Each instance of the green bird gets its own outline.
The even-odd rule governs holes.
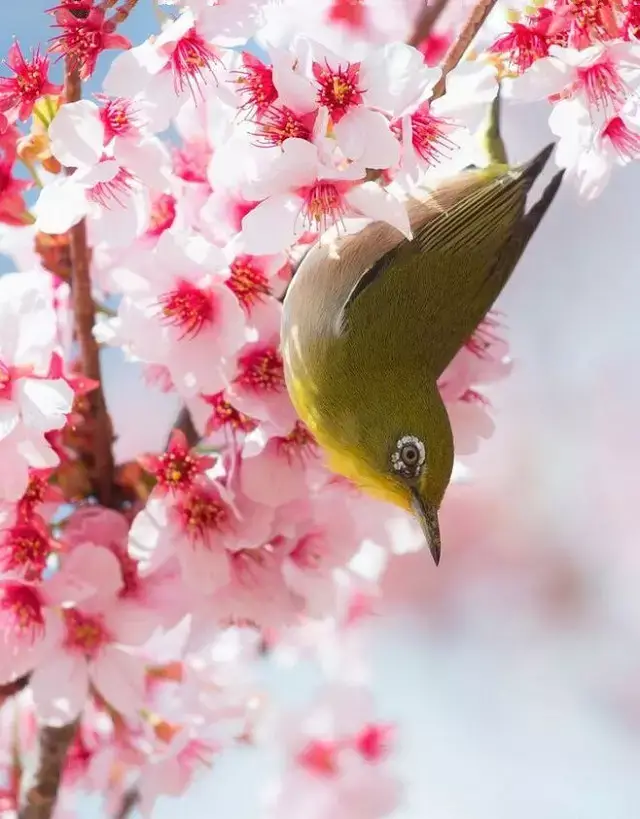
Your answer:
[[[485,148],[490,163],[484,168],[471,167],[440,183],[427,197],[407,202],[413,238],[409,241],[388,223],[372,222],[359,233],[340,237],[331,245],[321,239],[303,258],[286,293],[283,307],[282,350],[287,388],[297,412],[329,456],[330,467],[370,493],[413,512],[419,521],[436,565],[442,555],[438,511],[452,474],[455,446],[448,415],[436,385],[439,377],[493,306],[559,189],[563,172],[556,173],[536,203],[527,210],[527,195],[555,147],[551,143],[527,163],[510,168],[499,131],[499,100],[496,96],[485,133]]]

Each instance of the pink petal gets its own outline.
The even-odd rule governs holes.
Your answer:
[[[104,611],[104,621],[106,627],[117,643],[127,646],[139,646],[145,644],[153,635],[159,624],[157,614],[148,606],[135,600],[120,599]]]
[[[568,65],[555,57],[544,57],[534,62],[532,66],[521,75],[505,83],[508,90],[509,96],[519,101],[526,102],[541,100],[549,96],[560,92],[570,83],[572,71]]]
[[[139,709],[144,701],[145,681],[144,659],[126,653],[122,650],[112,646],[106,646],[100,655],[90,666],[90,672],[91,680],[105,700],[126,717],[133,719],[137,719]]]
[[[55,179],[41,190],[38,199],[33,208],[33,212],[36,217],[35,228],[39,231],[54,235],[65,233],[71,227],[79,222],[87,214],[88,204],[84,188],[80,185],[72,177],[68,178],[63,177]]]
[[[88,543],[78,546],[63,556],[61,570],[47,582],[47,593],[49,601],[54,604],[85,601],[89,598],[96,597],[96,604],[102,607],[106,599],[114,597],[122,588],[123,582],[119,561],[112,551],[106,547],[92,543]]]
[[[78,656],[58,652],[33,671],[30,682],[30,687],[38,715],[41,719],[49,724],[67,724],[77,717],[84,707],[89,691],[89,677],[86,662]]]
[[[209,594],[226,585],[230,579],[230,570],[228,556],[221,537],[218,543],[211,543],[209,548],[201,544],[196,544],[191,548],[184,548],[178,551],[178,559],[180,563],[183,581],[193,590],[203,594]]]
[[[18,405],[14,401],[0,400],[0,440],[7,437],[18,425],[20,421]]]

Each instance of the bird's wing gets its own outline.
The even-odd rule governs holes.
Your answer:
[[[431,206],[426,220],[414,229],[414,237],[388,252],[360,276],[343,305],[338,324],[341,333],[349,333],[350,318],[357,312],[359,325],[368,327],[368,343],[373,343],[377,327],[384,338],[390,327],[400,324],[417,353],[427,358],[431,372],[438,377],[485,316],[499,295],[558,189],[562,173],[557,174],[534,207],[525,213],[526,196],[553,150],[553,144],[548,146],[526,165],[513,169],[499,169],[488,182],[487,171],[471,171],[472,184],[466,173],[432,195],[440,207]],[[466,187],[461,191],[455,187],[462,182]]]

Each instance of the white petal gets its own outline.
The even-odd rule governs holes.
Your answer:
[[[163,192],[167,190],[171,176],[171,161],[169,153],[163,144],[157,139],[134,140],[115,138],[114,143],[114,155],[118,162],[140,179],[143,184],[158,192]]]
[[[0,440],[4,439],[16,428],[20,420],[18,403],[17,405],[14,401],[0,400]]]
[[[247,252],[254,255],[265,255],[278,253],[288,249],[295,239],[296,235],[295,229],[301,206],[301,199],[285,194],[268,198],[245,216],[242,222],[242,234]]]
[[[524,102],[540,100],[562,91],[571,81],[573,72],[567,64],[554,57],[546,57],[535,61],[530,68],[518,77],[504,81],[505,96]]]
[[[34,379],[26,378],[18,381],[16,386],[23,419],[25,424],[39,431],[44,432],[62,428],[66,421],[66,414],[71,411],[74,395],[73,391],[66,381],[59,379],[52,380],[46,379]]]
[[[364,215],[376,221],[384,221],[395,227],[408,239],[412,239],[412,233],[409,218],[405,204],[397,199],[374,182],[369,182],[355,188],[345,195],[350,205]]]
[[[426,66],[422,55],[418,50],[406,44],[397,42],[386,44],[362,61],[359,77],[361,87],[366,89],[363,96],[367,106],[384,110],[397,116],[401,114],[413,103],[423,96],[428,88],[432,88],[441,76],[441,69]]]
[[[49,127],[52,154],[64,165],[70,167],[89,167],[96,164],[102,155],[104,144],[104,127],[101,121],[98,107],[89,100],[82,100],[77,102],[62,105]]]
[[[397,165],[400,155],[400,144],[390,129],[387,118],[381,113],[372,111],[362,106],[358,106],[347,113],[334,127],[334,132],[340,148],[347,158],[359,163],[366,168],[378,169],[391,168]]]
[[[40,232],[56,235],[64,233],[86,216],[88,208],[88,202],[86,198],[85,189],[72,178],[60,178],[45,186],[41,191],[32,211],[36,217],[35,226]]]

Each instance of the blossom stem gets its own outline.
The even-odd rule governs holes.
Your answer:
[[[10,683],[0,686],[0,707],[9,699],[15,696],[25,689],[29,682],[29,675],[24,675]]]
[[[39,743],[38,757],[34,771],[32,782],[24,791],[23,800],[18,815],[18,819],[50,819],[54,811],[62,774],[68,750],[75,736],[79,722],[77,720],[62,727],[41,726],[39,733]]]
[[[407,40],[407,44],[412,46],[417,47],[430,36],[437,21],[448,4],[448,0],[437,0],[429,4],[425,2],[424,8],[417,19],[412,33]]]
[[[99,347],[93,333],[96,317],[95,305],[92,297],[86,224],[84,219],[70,229],[71,284],[72,291],[75,330],[80,349],[80,357],[84,375],[98,382],[99,386],[88,395],[91,405],[91,417],[93,422],[94,444],[91,460],[87,467],[96,497],[105,506],[112,506],[114,482],[114,462],[112,450],[113,434],[102,385]],[[81,81],[78,73],[68,60],[65,72],[65,97],[68,102],[81,100]]]
[[[30,162],[23,159],[22,162],[32,178],[35,184],[38,188],[42,188],[43,184],[37,171],[34,165]]]
[[[140,795],[136,788],[132,787],[127,790],[123,795],[120,806],[113,819],[127,819],[131,814],[139,802]]]
[[[119,25],[126,21],[126,20],[137,4],[139,0],[124,0],[123,4],[118,8],[112,17],[111,16],[108,22],[107,27],[110,31],[114,31]],[[107,7],[115,5],[114,1],[110,3]]]
[[[444,95],[446,88],[446,77],[460,62],[498,0],[478,0],[461,32],[445,54],[441,67],[443,75],[433,88],[432,100]]]

